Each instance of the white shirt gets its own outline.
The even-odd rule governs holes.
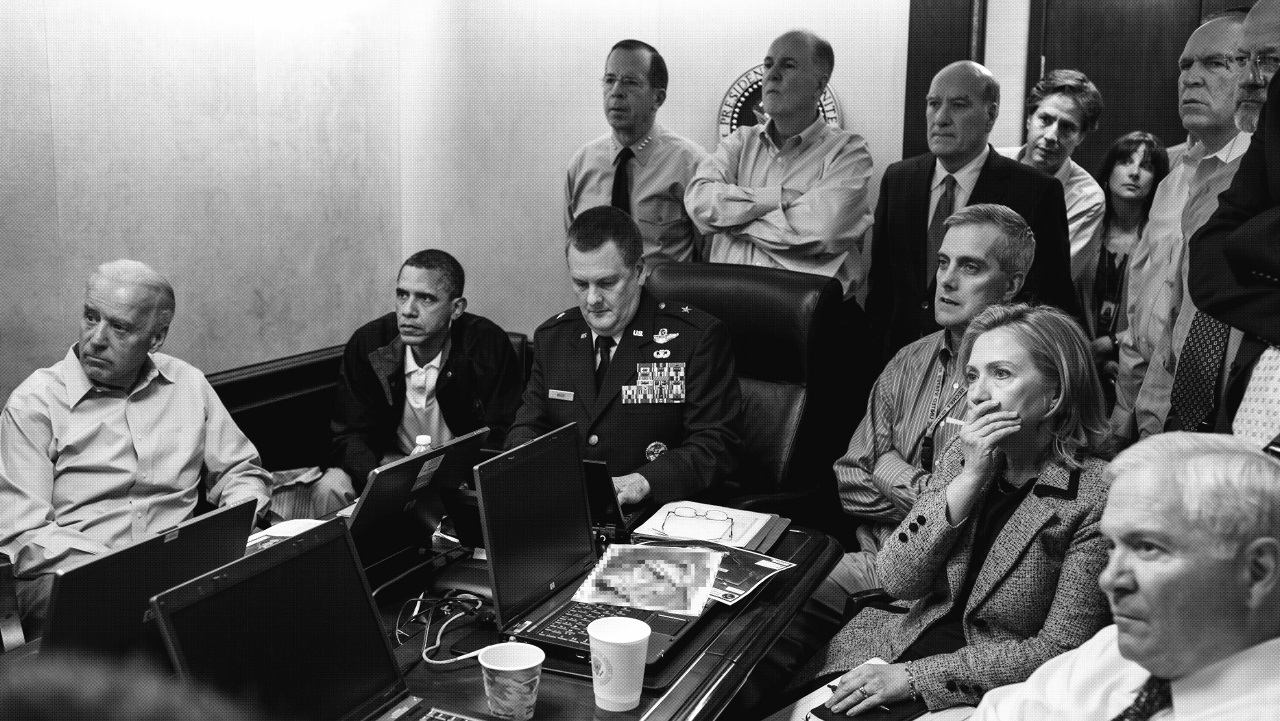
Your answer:
[[[414,357],[412,347],[406,346],[405,351],[404,372],[406,376],[406,397],[397,436],[401,452],[407,455],[414,451],[417,435],[430,435],[433,448],[452,440],[454,436],[446,424],[436,398],[435,391],[443,361],[443,350],[427,363],[420,366]]]
[[[1073,280],[1078,290],[1081,286],[1081,277],[1096,271],[1098,260],[1096,249],[1089,253],[1085,252],[1095,237],[1103,219],[1105,208],[1105,196],[1102,188],[1090,173],[1072,159],[1068,157],[1053,175],[1063,186],[1067,217]],[[995,149],[998,153],[1021,162],[1025,156],[1027,145]]]
[[[1046,662],[1024,682],[994,689],[986,694],[971,721],[1077,721],[1109,721],[1131,704],[1150,674],[1145,668],[1120,656],[1116,625],[1107,626],[1081,646]],[[1173,708],[1155,714],[1151,721],[1274,721],[1280,714],[1280,637],[1254,646],[1171,683]]]
[[[935,168],[931,187],[930,214],[926,221],[926,225],[932,222],[933,213],[943,193],[945,176],[951,174],[956,180],[955,196],[953,209],[958,210],[966,206],[991,149],[989,144],[977,157],[953,173],[949,173],[943,166],[940,160],[935,159]]]

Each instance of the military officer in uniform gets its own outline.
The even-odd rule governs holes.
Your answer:
[[[535,362],[521,408],[505,442],[509,449],[569,422],[577,422],[586,458],[607,462],[621,503],[651,500],[657,504],[690,497],[721,482],[735,467],[740,446],[739,421],[742,405],[727,328],[711,315],[684,304],[659,302],[643,289],[642,235],[630,217],[613,207],[601,206],[582,212],[569,227],[566,254],[569,273],[578,301],[578,308],[563,311],[542,324],[535,333]]]

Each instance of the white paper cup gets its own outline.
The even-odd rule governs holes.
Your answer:
[[[603,710],[616,712],[632,710],[638,706],[641,695],[650,630],[648,624],[637,619],[622,617],[611,617],[594,620],[587,627],[590,643],[594,693],[596,705]]]
[[[482,667],[485,691],[490,711],[495,717],[516,721],[528,721],[533,715],[536,704],[542,662],[546,658],[543,650],[531,644],[510,642],[491,645],[481,650],[477,658]]]

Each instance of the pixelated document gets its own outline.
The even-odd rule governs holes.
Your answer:
[[[590,603],[600,603],[693,616],[700,615],[708,603],[723,553],[703,548],[672,548],[636,545],[615,544],[610,546],[575,594],[573,600]]]

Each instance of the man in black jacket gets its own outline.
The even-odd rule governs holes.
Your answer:
[[[330,468],[316,484],[314,502],[317,517],[351,502],[365,485],[369,472],[390,458],[412,453],[418,435],[430,435],[433,447],[484,426],[490,427],[489,444],[500,447],[514,418],[523,388],[523,371],[505,332],[493,322],[465,311],[464,272],[457,260],[443,250],[427,249],[410,256],[400,268],[396,286],[396,311],[367,323],[355,332],[345,349],[332,425],[334,442]]]

